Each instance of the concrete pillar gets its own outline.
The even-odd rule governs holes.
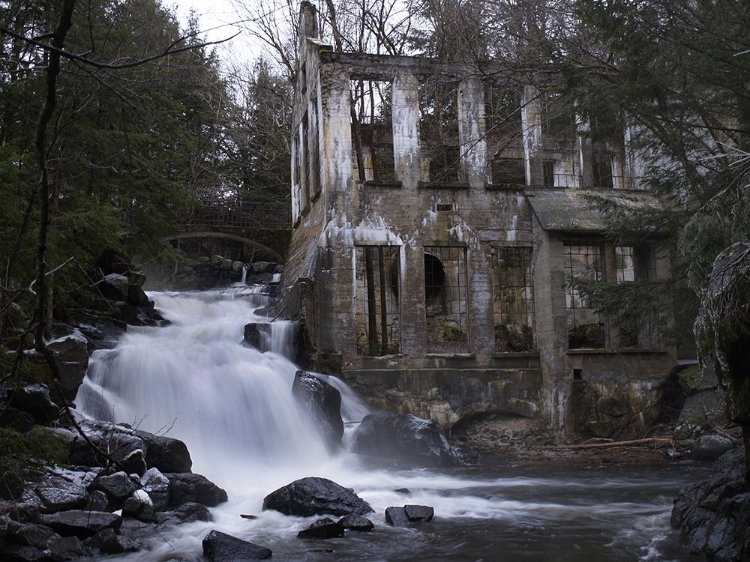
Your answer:
[[[392,123],[395,165],[396,179],[402,182],[404,188],[416,188],[421,178],[421,165],[419,127],[420,112],[419,107],[419,84],[416,76],[409,74],[399,74],[394,78],[392,92]]]
[[[472,188],[483,188],[488,181],[484,88],[483,84],[477,77],[468,77],[460,82],[458,89],[458,121],[461,164],[460,169],[460,181],[469,183]]]
[[[593,152],[590,134],[590,124],[576,112],[576,124],[578,133],[576,141],[579,164],[580,187],[585,188],[589,188],[593,187]]]
[[[528,85],[523,88],[522,99],[522,110],[521,114],[522,124],[522,136],[524,151],[524,160],[526,180],[526,184],[532,186],[542,185],[544,177],[543,170],[543,157],[542,152],[543,148],[542,131],[542,104],[538,89],[533,86]]]
[[[404,355],[415,358],[424,356],[427,348],[426,325],[424,261],[424,247],[420,244],[406,244],[402,247],[401,276],[401,350]]]
[[[325,78],[326,89],[323,93],[323,97],[326,101],[323,108],[322,117],[322,152],[321,156],[323,169],[322,180],[324,191],[329,192],[347,192],[351,190],[352,182],[352,143],[349,77],[348,72],[334,71]]]

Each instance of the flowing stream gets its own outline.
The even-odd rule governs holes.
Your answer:
[[[202,560],[201,539],[213,528],[273,549],[273,560],[290,561],[436,561],[550,561],[555,560],[618,561],[695,560],[682,549],[668,521],[673,499],[679,487],[698,478],[705,470],[685,463],[650,466],[575,466],[554,464],[390,471],[365,469],[356,456],[345,452],[330,457],[320,436],[298,410],[290,391],[297,367],[289,361],[290,324],[273,322],[269,352],[261,352],[241,344],[245,323],[268,321],[253,312],[268,301],[257,288],[238,285],[224,290],[198,293],[150,293],[158,308],[173,324],[163,328],[131,329],[114,350],[97,351],[76,402],[88,417],[119,422],[186,441],[193,460],[193,472],[203,474],[228,491],[229,501],[213,509],[214,522],[185,524],[153,535],[150,550],[108,559],[153,562]],[[262,499],[273,490],[303,476],[324,476],[353,489],[374,507],[375,531],[368,533],[347,532],[346,537],[324,541],[300,540],[295,535],[314,520],[261,511]],[[409,503],[434,506],[435,520],[409,528],[392,528],[383,521],[385,508]],[[361,420],[368,410],[339,379],[329,379],[342,393],[342,417],[351,423]],[[257,519],[241,519],[240,514],[256,515]],[[396,489],[408,488],[408,497]]]

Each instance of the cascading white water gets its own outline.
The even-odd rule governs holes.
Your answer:
[[[172,324],[163,328],[130,329],[115,349],[96,352],[76,401],[80,411],[93,418],[126,423],[151,432],[185,440],[192,455],[194,472],[203,474],[228,491],[230,501],[212,510],[214,523],[193,522],[156,535],[147,550],[117,558],[131,562],[154,562],[162,560],[200,560],[201,539],[214,528],[272,548],[275,560],[330,560],[330,553],[314,554],[294,536],[312,520],[261,511],[263,497],[277,488],[304,476],[325,476],[354,490],[373,506],[376,531],[362,538],[344,538],[335,543],[339,560],[492,560],[497,552],[512,552],[512,559],[535,561],[556,559],[663,560],[664,539],[674,536],[668,525],[671,494],[681,482],[670,474],[658,480],[653,474],[610,477],[600,472],[549,472],[491,468],[469,473],[462,471],[365,471],[351,454],[329,455],[320,435],[299,410],[290,390],[297,367],[289,360],[291,324],[274,322],[262,352],[241,344],[245,324],[268,322],[253,312],[268,302],[257,287],[235,286],[226,290],[201,293],[159,293],[150,295]],[[437,519],[421,533],[391,528],[383,522],[385,507],[407,503],[433,505]],[[359,422],[368,410],[341,381],[332,377],[328,380],[342,392],[342,418]],[[239,517],[240,513],[258,515],[252,522]],[[411,489],[407,500],[397,488]],[[676,549],[669,558],[682,559]]]
[[[221,478],[222,465],[264,465],[277,467],[302,460],[314,464],[328,460],[328,455],[323,440],[312,424],[304,418],[290,391],[297,367],[283,355],[290,352],[293,327],[289,322],[274,322],[266,345],[272,351],[264,352],[241,344],[244,324],[251,322],[268,322],[253,313],[266,299],[254,288],[233,288],[227,299],[227,291],[189,294],[156,294],[157,306],[173,324],[163,328],[136,329],[128,333],[115,349],[96,352],[77,399],[80,410],[87,415],[98,419],[130,424],[141,429],[182,439],[188,444],[195,463],[195,471]],[[347,404],[341,411],[365,415],[361,403]]]
[[[247,274],[249,268],[249,264],[243,264],[242,269],[242,274],[240,283],[241,285],[245,285],[246,284]]]

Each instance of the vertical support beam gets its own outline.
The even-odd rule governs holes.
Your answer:
[[[484,85],[478,78],[472,76],[461,81],[458,88],[458,118],[460,153],[461,164],[460,169],[460,181],[469,183],[472,188],[483,188],[488,181],[485,112]]]
[[[416,76],[409,74],[399,74],[394,78],[392,92],[392,123],[396,179],[402,182],[404,188],[416,188],[421,178],[421,163],[419,129],[419,84]]]
[[[577,135],[576,140],[579,164],[580,187],[585,188],[589,188],[593,187],[594,180],[593,175],[593,152],[590,134],[590,123],[582,118],[578,112],[576,112],[576,121]]]
[[[522,135],[524,151],[524,160],[526,180],[526,184],[530,186],[538,186],[543,184],[543,157],[542,152],[543,148],[542,131],[542,104],[538,89],[533,86],[528,85],[523,88],[522,99]]]
[[[323,149],[322,160],[324,168],[323,183],[325,191],[338,192],[346,192],[350,190],[352,179],[352,146],[350,86],[348,73],[340,71],[332,71],[320,80],[325,84],[322,95],[326,102],[323,109]]]

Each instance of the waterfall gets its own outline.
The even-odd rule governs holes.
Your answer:
[[[246,284],[247,274],[249,267],[247,263],[244,263],[242,267],[242,274],[240,283],[241,285],[245,285]]]
[[[93,354],[89,371],[76,399],[80,411],[93,418],[128,424],[140,429],[181,439],[189,445],[196,472],[221,476],[222,467],[275,466],[300,463],[314,464],[326,461],[329,457],[322,437],[299,409],[291,393],[291,388],[297,368],[288,358],[292,351],[293,323],[287,322],[273,323],[265,353],[241,343],[244,325],[250,322],[263,323],[269,320],[254,314],[254,310],[266,303],[268,297],[261,294],[258,287],[234,287],[227,290],[202,293],[150,293],[159,309],[173,324],[162,328],[142,328],[129,331],[115,349],[98,351]],[[352,394],[343,395],[345,404],[341,411],[361,418],[365,409]],[[217,468],[216,459],[223,459]]]

